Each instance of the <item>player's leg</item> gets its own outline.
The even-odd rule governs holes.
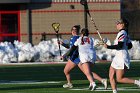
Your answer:
[[[132,83],[130,84],[134,83],[135,80],[124,77],[124,69],[117,69],[116,72],[116,76],[117,82],[124,83]]]
[[[86,75],[83,68],[81,63],[79,63],[78,66],[82,72]],[[89,88],[90,91],[92,88],[92,83],[90,83]]]
[[[101,82],[103,78],[102,78],[97,74],[94,72],[92,72],[94,79],[95,79]]]
[[[82,66],[85,74],[87,78],[90,82],[93,82],[94,81],[93,78],[91,71],[90,66],[88,62],[84,63],[83,62]]]
[[[82,64],[82,65],[84,72],[84,73],[89,81],[92,87],[91,86],[91,91],[95,90],[96,89],[96,85],[94,81],[93,76],[91,71],[91,67],[89,66],[93,63],[87,62],[85,63]]]
[[[92,72],[94,79],[98,80],[99,81],[104,85],[105,89],[107,89],[107,79],[104,79],[94,72]],[[78,66],[83,73],[84,73],[84,71],[81,65],[81,63],[79,63]],[[90,84],[89,87],[91,86]]]
[[[63,87],[66,88],[72,88],[73,87],[71,82],[70,71],[77,65],[74,63],[70,60],[69,59],[66,65],[65,64],[64,73],[65,75],[67,80],[67,84],[64,84]]]
[[[98,80],[99,81],[103,84],[105,89],[107,89],[107,85],[108,87],[107,83],[107,79],[105,79],[99,76],[97,73],[93,72],[92,72],[94,79]]]
[[[124,83],[136,84],[136,85],[140,86],[140,81],[139,80],[135,80],[128,78],[124,77],[125,70],[124,69],[120,69],[116,71],[117,82]]]
[[[110,65],[109,74],[109,78],[112,90],[113,90],[113,93],[117,93],[117,89],[116,84],[114,77],[115,73],[115,69],[111,66]]]

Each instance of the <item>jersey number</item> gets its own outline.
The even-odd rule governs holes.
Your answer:
[[[85,44],[87,42],[89,45],[90,43],[90,39],[89,38],[85,38],[83,43],[81,44]]]

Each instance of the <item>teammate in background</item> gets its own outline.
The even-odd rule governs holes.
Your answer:
[[[79,41],[82,40],[86,40],[84,39],[88,38],[88,31],[87,29],[83,29],[82,32],[82,37],[79,38],[79,35],[78,38],[75,40],[72,39],[72,38],[78,35],[79,31],[80,30],[76,28],[78,27],[73,26],[75,27],[72,27],[72,35],[73,35],[70,41],[71,43],[69,44],[71,44],[71,48],[64,56],[64,57],[66,56],[70,56],[70,58],[67,63],[64,69],[64,73],[65,73],[68,83],[63,85],[64,88],[72,88],[72,85],[70,77],[70,72],[75,66],[76,68],[77,64],[80,69],[87,77],[90,82],[90,84],[89,88],[92,90],[94,90],[96,87],[96,85],[93,79],[93,75],[94,77],[94,78],[102,82],[102,84],[104,84],[106,90],[107,88],[107,79],[103,79],[95,73],[93,72],[91,72],[91,68],[90,66],[92,63],[93,61],[93,64],[96,59],[96,53],[95,53],[93,45],[94,41],[90,38],[89,39],[89,43],[88,45],[87,41]],[[75,49],[71,51],[71,49],[73,49],[72,47],[74,47],[74,43],[75,43],[77,47],[78,45],[80,49],[80,45],[81,46],[87,46],[87,48],[85,47],[81,47],[85,49],[82,50],[81,49],[79,50],[77,49],[79,48],[73,48]],[[84,53],[80,54],[82,53],[81,52],[86,49],[88,51],[84,51]],[[81,45],[79,44],[83,43],[85,42],[85,44]],[[79,56],[81,56],[82,55],[81,59],[79,59]],[[88,55],[90,53],[90,52],[92,53],[88,56],[85,56]],[[86,57],[85,59],[83,58]],[[77,52],[79,51],[79,53]],[[84,54],[83,56],[82,54],[83,54]],[[90,47],[92,48],[89,48]]]
[[[116,81],[122,83],[130,83],[135,84],[139,86],[140,86],[140,80],[135,80],[124,77],[125,72],[128,68],[129,70],[130,64],[130,60],[129,56],[128,49],[131,49],[132,48],[132,44],[129,37],[128,32],[128,24],[127,20],[123,19],[119,20],[116,23],[116,27],[118,31],[119,31],[115,40],[114,45],[108,46],[110,45],[104,44],[104,48],[105,47],[108,49],[115,49],[116,51],[115,56],[112,62],[109,70],[109,74],[110,82],[113,92],[113,93],[117,93],[117,89],[115,79],[114,77],[116,73]]]

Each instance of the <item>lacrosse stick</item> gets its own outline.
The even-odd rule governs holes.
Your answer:
[[[104,43],[103,39],[99,31],[98,27],[97,27],[95,22],[89,11],[88,4],[87,5],[87,0],[81,0],[80,3],[85,7],[86,11],[89,16],[91,21],[93,24],[98,35],[102,42]]]
[[[60,24],[58,23],[52,23],[52,26],[54,30],[56,33],[57,41],[60,42],[59,39],[59,33],[58,35]],[[61,57],[61,53],[60,44],[58,44],[59,48],[59,51]]]

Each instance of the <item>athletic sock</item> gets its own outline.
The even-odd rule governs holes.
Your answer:
[[[104,79],[103,80],[102,78],[101,83],[103,83]]]
[[[104,81],[107,79],[103,79],[102,78],[101,83],[104,84]]]
[[[97,85],[95,84],[97,83],[93,82],[89,84],[94,84]]]

